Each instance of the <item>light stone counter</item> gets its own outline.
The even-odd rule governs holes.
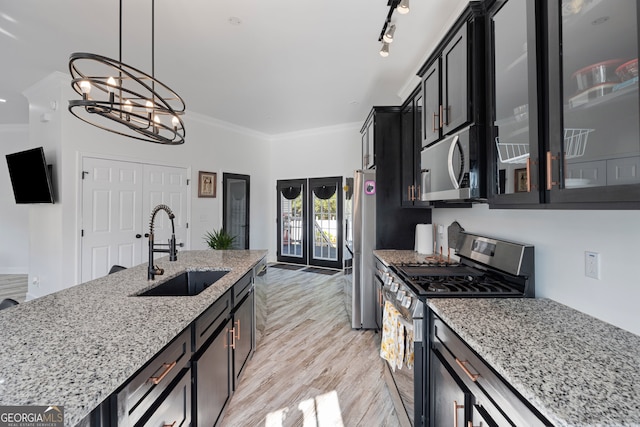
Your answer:
[[[147,282],[146,263],[0,311],[0,405],[63,405],[65,412],[65,425],[74,426],[111,394],[184,329],[266,255],[266,250],[224,251],[203,250],[199,251],[180,251],[176,262],[169,262],[167,257],[156,259],[156,264],[166,271],[153,282]],[[198,269],[231,270],[225,276],[196,296],[172,297],[137,297],[132,295],[185,271]]]
[[[475,351],[526,399],[556,426],[640,426],[640,337],[549,299],[450,299],[432,298],[427,301],[429,307],[439,316]],[[421,261],[425,256],[409,250],[375,250],[374,255],[388,265]]]
[[[526,399],[556,426],[640,426],[640,337],[549,299],[430,299],[427,304],[454,331]]]

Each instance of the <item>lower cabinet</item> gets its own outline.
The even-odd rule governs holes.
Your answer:
[[[223,414],[243,372],[255,349],[256,335],[254,279],[257,275],[250,270],[159,353],[113,395],[95,409],[81,422],[81,426],[167,426],[176,427],[185,426],[212,427],[220,424]]]
[[[202,427],[210,427],[217,424],[232,394],[232,382],[229,368],[231,364],[230,339],[231,320],[227,320],[213,337],[193,363],[194,389],[195,398],[194,399],[193,412],[195,416],[195,426]]]
[[[192,395],[191,370],[187,369],[182,375],[179,380],[173,387],[170,393],[163,398],[158,406],[144,423],[145,426],[156,426],[187,427],[191,426],[192,412]]]
[[[431,349],[429,381],[430,400],[429,407],[430,426],[452,425],[462,427],[483,425],[492,426],[505,426],[510,425],[535,427],[552,425],[504,380],[482,359],[476,355],[458,335],[453,332],[435,313],[430,313],[430,343]]]

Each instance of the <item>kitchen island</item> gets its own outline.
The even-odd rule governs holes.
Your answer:
[[[237,251],[179,251],[177,261],[169,262],[167,257],[156,259],[155,263],[166,271],[154,281],[148,281],[146,263],[27,302],[0,312],[0,405],[64,405],[65,425],[73,426],[79,423],[169,343],[266,256],[266,251],[259,250]],[[187,270],[229,270],[226,275],[197,295],[174,297],[143,297],[134,295]]]

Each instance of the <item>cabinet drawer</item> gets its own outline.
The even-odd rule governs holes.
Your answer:
[[[176,427],[187,427],[191,425],[192,402],[191,370],[187,369],[168,395],[162,399],[158,407],[149,417],[143,425],[153,427],[163,427],[167,426]]]
[[[187,364],[191,356],[191,329],[187,328],[148,363],[139,373],[129,380],[122,390],[117,395],[117,405],[118,425],[128,426],[133,425],[154,405],[157,400]]]
[[[241,278],[233,287],[233,303],[234,307],[241,302],[246,295],[250,292],[252,288],[251,286],[253,283],[252,279],[253,275],[252,271],[250,271]]]
[[[194,335],[194,352],[198,351],[225,321],[229,318],[231,307],[231,291],[228,291],[214,303],[199,317],[195,320]]]
[[[438,317],[433,315],[431,338],[433,348],[439,350],[454,370],[474,395],[478,404],[492,417],[497,421],[503,420],[506,415],[515,425],[540,426],[547,426],[552,425],[544,419],[516,392],[478,356]]]

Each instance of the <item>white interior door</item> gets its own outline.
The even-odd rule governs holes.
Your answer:
[[[176,243],[189,247],[187,228],[187,202],[188,198],[187,183],[188,176],[185,168],[146,164],[143,166],[144,180],[143,190],[144,194],[142,211],[147,216],[143,218],[144,233],[148,233],[151,209],[160,204],[165,204],[171,209],[175,216],[174,220]],[[154,237],[155,243],[167,243],[171,236],[171,223],[166,212],[158,212],[154,222]]]
[[[129,267],[141,263],[142,249],[144,240],[141,220],[142,216],[142,201],[143,177],[141,164],[93,158],[83,158],[82,201],[82,225],[83,235],[81,245],[81,283],[106,275],[113,264],[117,264]]]
[[[176,216],[174,223],[177,243],[189,248],[188,233],[188,202],[187,169],[167,166],[152,165],[132,162],[85,157],[83,161],[82,200],[82,223],[83,235],[81,245],[81,283],[106,275],[114,264],[130,267],[147,261],[148,241],[144,236],[149,230],[150,212],[157,204],[167,204]],[[154,224],[155,243],[167,242],[171,235],[171,224],[167,215],[160,211],[156,216]]]

